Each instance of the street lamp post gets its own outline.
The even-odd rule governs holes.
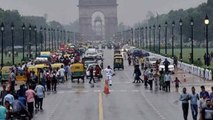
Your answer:
[[[148,42],[147,29],[147,25],[145,28],[145,33],[146,45],[146,49],[148,49]]]
[[[205,29],[206,37],[206,59],[205,57],[206,61],[207,68],[208,68],[210,64],[210,59],[209,61],[210,58],[209,57],[208,44],[208,26],[210,21],[209,20],[208,16],[206,15],[204,22],[205,23],[206,31]]]
[[[182,50],[182,30],[183,22],[181,18],[179,22],[180,26],[180,59],[182,63],[182,53],[183,55]]]
[[[26,27],[24,23],[22,26],[23,35],[22,48],[22,59],[24,62],[25,54],[25,27]]]
[[[28,49],[28,55],[31,59],[32,56],[31,55],[31,43],[32,39],[31,38],[31,33],[32,27],[33,26],[29,25],[29,37],[28,46],[29,44]]]
[[[1,23],[1,36],[2,34],[1,43],[1,67],[3,67],[3,61],[4,63],[3,59],[4,59],[3,55],[4,49],[3,50],[4,45],[3,47],[4,43],[3,45],[4,35],[4,33],[5,27],[3,23]]]
[[[34,29],[35,37],[35,57],[37,57],[37,27],[35,25]]]
[[[194,25],[194,21],[192,17],[190,22],[191,30],[191,64],[195,63],[194,62],[194,49],[193,51],[194,47],[193,49],[194,46],[193,41],[194,37],[193,33],[194,35],[193,31],[195,31],[193,29]]]
[[[160,44],[161,40],[161,25],[159,25],[158,28],[159,31],[158,32],[159,36],[158,34],[159,39],[158,37],[159,41],[158,39],[158,51],[160,55],[160,51],[161,47],[160,48],[161,42]]]
[[[152,51],[151,46],[152,42],[151,37],[151,26],[149,26],[149,50]]]
[[[59,28],[57,28],[57,47],[59,50],[59,38],[60,40],[59,33]]]
[[[49,27],[48,29],[49,41],[49,52],[51,49],[51,33],[50,35],[51,29]]]
[[[40,28],[40,51],[44,50],[43,49],[43,39],[42,32],[43,28],[41,26]]]
[[[173,21],[172,24],[172,58],[174,58],[174,33],[175,21]]]
[[[47,49],[47,45],[46,34],[46,30],[48,29],[44,28],[44,35],[45,39],[44,44],[45,42],[45,52]]]
[[[168,24],[166,20],[165,25],[165,54],[167,57],[167,30]]]
[[[153,25],[153,41],[154,39],[153,51],[156,52],[156,47],[155,49],[156,45],[155,36],[155,31],[156,27],[157,26]]]
[[[132,27],[131,29],[131,36],[132,46],[134,46],[134,31]]]
[[[54,31],[52,27],[51,32],[52,38],[51,42],[52,40],[51,46],[52,44],[52,52],[54,48],[53,44],[54,46]]]
[[[14,57],[14,24],[12,22],[11,26],[12,38],[12,64],[14,65],[15,64]]]

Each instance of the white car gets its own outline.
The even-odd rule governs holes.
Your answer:
[[[145,58],[145,64],[149,65],[150,68],[154,68],[157,60],[159,60],[154,56],[148,56],[146,57]]]
[[[174,66],[173,62],[170,62],[170,65],[168,67],[169,71],[173,73],[174,73]],[[162,63],[165,61],[162,61],[159,66],[159,70],[162,70],[162,68],[164,72],[165,70],[165,65]]]

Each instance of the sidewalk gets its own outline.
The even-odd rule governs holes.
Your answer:
[[[201,78],[197,76],[193,75],[189,73],[187,73],[182,70],[178,69],[179,70],[175,70],[175,74],[173,75],[172,76],[172,77],[174,81],[175,77],[178,77],[182,84],[181,83],[179,91],[182,92],[182,88],[185,87],[186,87],[188,92],[191,92],[191,87],[193,86],[195,87],[197,92],[200,92],[200,86],[204,85],[206,88],[206,90],[210,92],[211,90],[212,85],[213,87],[213,81],[206,80],[203,78]],[[184,81],[184,76],[185,74],[186,82],[184,82]],[[174,85],[173,83],[172,86]]]

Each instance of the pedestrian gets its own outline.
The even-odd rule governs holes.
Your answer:
[[[189,104],[190,96],[187,92],[187,90],[184,86],[183,91],[184,92],[180,95],[180,99],[179,99],[182,103],[182,107],[184,120],[187,120],[188,114]]]
[[[45,74],[43,69],[41,69],[40,72],[40,81],[45,90],[46,90],[46,74]]]
[[[91,66],[89,70],[90,80],[89,79],[89,84],[91,84],[92,79],[94,83],[96,83],[94,77],[94,73],[93,75],[94,70],[92,66]],[[78,82],[79,84],[79,79]]]
[[[27,89],[26,90],[25,85],[20,85],[20,88],[17,92],[17,96],[19,101],[23,103],[21,104],[24,104],[26,107],[26,102],[25,93]]]
[[[10,85],[11,88],[10,89],[13,93],[15,90],[15,84],[16,78],[15,71],[13,69],[10,74],[10,80],[11,78]]]
[[[136,66],[135,65],[135,69],[133,75],[135,75],[135,77],[133,82],[134,84],[136,80],[136,83],[140,83],[140,79],[141,73],[139,66],[140,65]]]
[[[0,105],[0,120],[6,120],[8,110],[7,112],[7,110],[3,105]]]
[[[154,78],[155,90],[158,90],[158,87],[160,79],[160,74],[157,70],[154,75]]]
[[[210,94],[210,99],[213,104],[213,87],[211,87],[211,91],[212,91]]]
[[[178,78],[177,76],[173,82],[175,83],[176,92],[179,92],[179,84],[181,83],[179,79]]]
[[[210,99],[207,99],[206,102],[206,106],[202,111],[202,117],[201,115],[202,120],[213,120],[213,110],[212,103]]]
[[[154,69],[150,69],[150,72],[148,74],[148,82],[150,86],[150,90],[152,90],[153,86],[154,77],[153,70]]]
[[[35,71],[32,71],[31,74],[30,83],[30,87],[31,85],[32,89],[35,89],[36,85],[37,82],[38,84],[38,78],[36,74],[35,76]]]
[[[65,72],[64,67],[62,64],[61,67],[58,71],[58,73],[62,82],[63,84],[64,82]]]
[[[203,98],[204,95],[206,97],[209,98],[209,93],[205,90],[205,86],[201,86],[200,98]]]
[[[199,95],[196,93],[195,88],[196,87],[193,87],[191,88],[192,94],[190,94],[190,98],[191,108],[192,116],[193,120],[197,120],[198,110],[198,105]]]
[[[144,58],[142,56],[140,59],[141,66],[141,70],[145,69],[144,68]]]
[[[160,71],[159,84],[159,90],[166,90],[164,89],[165,87],[164,76],[164,72],[162,71]]]
[[[46,79],[47,91],[50,91],[51,89],[51,79],[50,75],[51,77],[50,73],[51,74],[47,69],[46,74]]]
[[[114,74],[114,73],[110,66],[108,64],[108,67],[104,70],[106,73],[106,78],[107,76],[106,80],[108,80],[109,86],[112,86],[112,77]]]
[[[132,57],[128,56],[128,61],[130,67],[131,64],[131,58]]]
[[[43,99],[45,96],[45,90],[43,86],[42,87],[41,82],[38,82],[40,83],[36,86],[35,91],[37,97],[38,103],[37,109],[39,106],[41,111],[42,109],[43,111],[43,106],[42,108],[43,103]]]
[[[8,101],[10,105],[13,103],[14,99],[14,97],[11,93],[11,91],[7,91],[7,94],[4,98],[4,104],[6,100],[7,101]]]
[[[57,83],[57,78],[56,71],[53,71],[52,78],[52,91],[55,91],[56,93]]]
[[[96,65],[95,70],[95,77],[99,78],[97,79],[100,80],[101,76],[101,67],[98,65]]]
[[[208,99],[205,93],[202,97],[202,99],[200,96],[199,106],[200,120],[202,120],[202,112],[203,110],[206,106],[206,100]]]
[[[166,92],[170,92],[170,82],[172,79],[171,74],[170,76],[169,72],[167,72],[164,77],[165,86],[165,90]]]
[[[3,90],[2,89],[0,95],[1,101],[1,105],[3,105],[4,99],[4,98],[7,94],[6,87],[6,85],[4,85],[2,86]]]
[[[165,61],[163,63],[165,67],[165,71],[166,73],[169,72],[169,68],[167,67],[171,64],[170,63],[166,58]]]
[[[30,114],[30,118],[33,118],[34,106],[35,99],[35,95],[36,95],[33,89],[32,90],[32,86],[29,86],[29,88],[26,92],[25,95],[27,99],[27,103],[28,111]]]
[[[144,74],[143,72],[144,78],[144,85],[147,89],[148,83],[148,76],[149,72],[147,67],[144,68]]]

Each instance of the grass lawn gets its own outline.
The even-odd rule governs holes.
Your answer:
[[[203,57],[206,51],[206,48],[194,48],[194,61],[196,61],[199,57],[204,65],[204,61]],[[191,48],[183,48],[183,61],[185,61],[189,62],[189,56],[191,52]],[[180,53],[180,49],[174,49],[174,55],[176,55],[179,59]],[[167,49],[168,55],[172,55],[172,49],[168,49],[168,51]],[[161,49],[161,54],[165,54],[165,49]],[[209,48],[209,52],[210,54],[212,50],[213,53],[213,48]],[[211,64],[210,68],[213,68],[213,62],[211,62]],[[206,66],[201,66],[204,67]]]

